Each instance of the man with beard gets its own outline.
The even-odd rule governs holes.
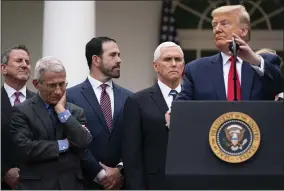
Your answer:
[[[1,59],[1,71],[3,75],[5,80],[4,84],[1,89],[1,151],[1,185],[2,189],[14,189],[18,183],[19,175],[20,170],[18,164],[20,156],[17,151],[15,146],[12,141],[9,124],[11,117],[12,106],[22,102],[31,97],[35,94],[26,88],[26,84],[30,76],[30,57],[28,49],[22,45],[17,45],[7,50],[2,54]]]
[[[121,64],[120,52],[115,40],[108,37],[97,37],[90,40],[86,45],[85,54],[90,71],[89,75],[85,81],[67,90],[67,100],[83,108],[85,112],[89,129],[93,137],[93,140],[89,146],[89,151],[86,150],[85,155],[82,161],[85,178],[85,189],[120,189],[123,182],[123,164],[121,160],[121,120],[123,108],[126,98],[133,93],[112,82],[112,78],[120,78],[120,62]]]

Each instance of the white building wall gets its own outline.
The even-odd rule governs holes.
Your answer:
[[[152,68],[153,53],[158,43],[159,21],[161,5],[161,1],[96,1],[96,13],[95,17],[96,27],[95,35],[100,36],[109,36],[116,39],[120,48],[123,61],[121,67],[121,75],[120,79],[116,80],[118,84],[135,91],[148,87],[154,83],[155,74]],[[25,44],[29,49],[31,53],[32,67],[32,71],[37,60],[42,57],[43,37],[43,2],[39,1],[2,1],[1,29],[2,27],[1,45],[2,51],[16,44]],[[28,84],[28,88],[34,89],[30,80]]]

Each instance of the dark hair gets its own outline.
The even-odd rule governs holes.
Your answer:
[[[27,52],[28,55],[30,55],[29,51],[26,46],[22,45],[16,45],[4,51],[1,56],[1,63],[4,64],[8,64],[9,58],[9,56],[12,50],[22,50],[26,52]]]
[[[94,55],[101,56],[103,54],[103,50],[102,47],[104,43],[109,42],[111,41],[116,43],[117,42],[113,39],[108,37],[94,37],[96,38],[92,38],[86,45],[85,50],[85,54],[89,68],[90,69],[91,69],[92,61],[92,56]]]

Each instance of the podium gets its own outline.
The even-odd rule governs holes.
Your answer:
[[[169,189],[227,189],[231,190],[238,189],[284,189],[284,102],[260,101],[246,101],[238,102],[216,101],[179,101],[172,104],[171,119],[167,154],[166,169],[167,182]]]

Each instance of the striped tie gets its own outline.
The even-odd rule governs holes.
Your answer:
[[[18,91],[14,93],[15,96],[14,105],[16,105],[20,103],[21,103],[19,98],[21,94],[21,92],[18,92]]]
[[[170,94],[173,98],[173,102],[175,100],[178,93],[176,90],[172,90],[169,92],[169,96]]]
[[[111,103],[109,95],[106,91],[106,89],[108,85],[107,84],[103,84],[101,85],[102,91],[100,99],[100,105],[105,118],[108,129],[111,129],[112,125],[112,116]]]

